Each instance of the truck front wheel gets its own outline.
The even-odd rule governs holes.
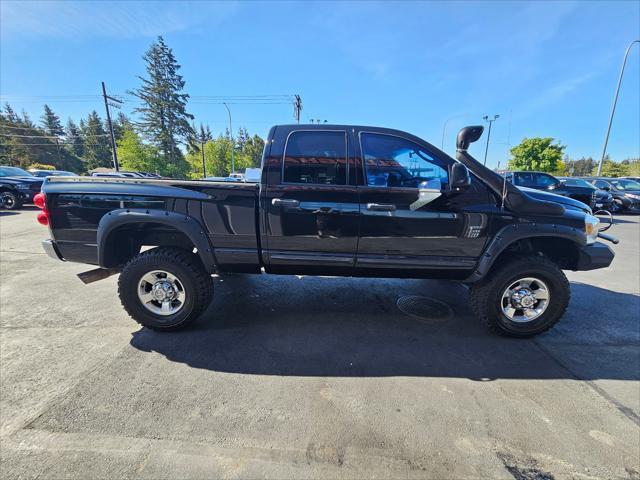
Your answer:
[[[196,319],[212,300],[213,284],[211,277],[205,270],[197,256],[191,252],[175,248],[159,247],[144,252],[132,258],[124,267],[119,277],[118,292],[122,305],[132,318],[144,326],[159,330],[173,330],[184,326]]]
[[[568,280],[560,268],[546,257],[534,255],[508,257],[502,261],[480,282],[473,285],[470,290],[470,303],[475,314],[494,332],[512,337],[529,337],[545,331],[554,326],[564,314],[570,299],[570,289]]]

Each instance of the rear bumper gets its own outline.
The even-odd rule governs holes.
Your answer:
[[[579,251],[579,255],[577,264],[575,270],[585,271],[608,267],[612,262],[615,255],[613,251],[606,245],[599,242],[597,242],[592,245],[582,247]]]
[[[65,260],[60,253],[54,241],[50,239],[42,241],[42,246],[47,255],[54,259],[63,261]]]

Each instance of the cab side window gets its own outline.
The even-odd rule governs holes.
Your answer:
[[[536,177],[536,182],[537,186],[544,187],[548,187],[556,184],[559,183],[555,178],[550,175],[544,174],[537,174]]]
[[[533,173],[527,172],[515,172],[514,175],[514,184],[520,186],[529,187],[533,187],[537,184]]]
[[[327,185],[345,185],[347,177],[347,160],[346,131],[294,131],[288,137],[284,153],[282,178],[285,183]]]
[[[388,187],[428,188],[440,189],[445,187],[448,181],[448,174],[447,165],[442,161],[436,158],[418,145],[406,139],[390,135],[370,133],[361,133],[360,138],[366,173],[367,186]]]

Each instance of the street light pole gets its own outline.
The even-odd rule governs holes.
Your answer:
[[[482,118],[489,123],[489,127],[488,132],[486,145],[484,159],[483,165],[486,166],[487,157],[489,144],[492,125],[493,122],[497,120],[500,116],[499,114],[495,114],[492,120],[491,118],[490,120],[489,116],[486,115]]]
[[[465,117],[471,115],[466,113],[464,114],[457,115],[447,118],[445,121],[443,125],[442,136],[441,146],[441,150],[444,150],[444,145],[446,128],[448,124],[448,122],[454,119]]]
[[[229,125],[230,133],[232,144],[231,154],[232,166],[232,173],[235,173],[234,151],[235,143],[233,137],[232,123],[231,114],[230,110],[226,102],[222,102],[226,108],[228,112],[229,120]]]
[[[608,126],[603,147],[602,155],[599,163],[597,172],[597,176],[600,176],[601,174],[603,163],[606,153],[608,142],[618,98],[619,93],[628,56],[630,51],[632,47],[635,43],[640,43],[640,39],[631,42],[627,48],[625,54],[618,81],[617,86],[615,93]]]

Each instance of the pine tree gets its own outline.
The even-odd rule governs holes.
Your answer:
[[[72,154],[80,158],[84,157],[85,151],[83,137],[80,130],[73,120],[70,117],[66,126],[65,136],[67,137],[68,149]]]
[[[122,139],[125,131],[129,129],[133,130],[133,125],[127,116],[123,112],[119,112],[116,118],[113,122],[114,135],[117,142]]]
[[[46,103],[44,106],[44,113],[41,119],[41,125],[47,134],[47,135],[52,136],[60,137],[64,135],[64,130],[61,123],[60,119]]]
[[[89,114],[83,130],[85,145],[85,151],[86,169],[91,170],[100,167],[112,167],[112,155],[111,150],[106,132],[103,127],[102,121],[95,110]]]
[[[252,166],[256,167],[260,166],[263,151],[265,143],[263,139],[259,135],[255,135],[248,139],[245,149],[245,153],[250,157]]]
[[[189,95],[183,92],[185,84],[182,76],[177,73],[180,67],[172,51],[161,36],[151,46],[144,56],[148,78],[139,77],[143,85],[130,93],[140,99],[144,105],[134,110],[141,115],[141,120],[137,124],[151,143],[158,147],[167,162],[175,165],[176,171],[180,171],[183,166],[179,163],[185,163],[178,145],[187,142],[193,133],[189,121],[194,117],[185,110]]]
[[[0,151],[1,163],[27,168],[34,163],[53,165],[60,164],[57,152],[57,145],[46,136],[47,132],[35,126],[31,121],[27,113],[23,111],[22,116],[17,115],[9,105],[5,105],[4,113],[0,114],[0,129],[2,144]]]
[[[244,152],[246,144],[249,139],[249,135],[247,129],[244,127],[240,127],[236,138],[236,144],[237,148],[240,152]]]
[[[27,112],[23,109],[22,112],[22,123],[28,128],[36,128],[36,126],[32,121],[30,117]]]
[[[12,123],[16,123],[20,120],[18,116],[9,104],[10,103],[5,103],[4,112],[4,116],[8,122]]]

